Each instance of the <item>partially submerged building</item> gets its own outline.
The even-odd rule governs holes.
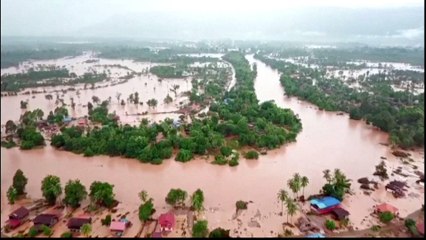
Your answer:
[[[332,197],[329,196],[318,199],[313,199],[310,201],[311,209],[312,210],[316,213],[319,214],[324,214],[329,213],[335,208],[339,207],[341,202],[337,199],[333,197]]]
[[[91,224],[92,220],[91,217],[87,216],[78,216],[80,217],[72,218],[68,221],[67,228],[72,232],[80,232],[81,227],[85,224]]]
[[[339,221],[346,219],[347,219],[347,217],[351,214],[348,211],[340,207],[335,207],[337,208],[332,209],[330,213],[332,214],[333,218]]]
[[[398,208],[394,207],[394,206],[387,203],[383,203],[378,205],[377,205],[375,209],[375,212],[378,214],[385,212],[390,212],[395,215],[398,215],[399,211],[398,213]]]
[[[22,224],[27,218],[28,220],[29,212],[30,212],[27,208],[23,207],[20,207],[14,211],[9,215],[8,226],[13,229],[16,228]]]
[[[169,213],[162,214],[160,215],[159,220],[158,219],[161,229],[161,231],[165,232],[169,232],[173,231],[173,229],[175,225],[175,215],[171,212],[167,212]]]
[[[36,216],[33,221],[34,225],[35,228],[39,230],[40,230],[42,225],[44,225],[48,227],[53,227],[59,220],[59,219],[58,215],[54,214],[39,214],[41,215]]]

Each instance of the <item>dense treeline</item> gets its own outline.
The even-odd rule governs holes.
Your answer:
[[[38,81],[46,79],[59,78],[69,78],[71,73],[66,69],[61,69],[47,70],[35,71],[30,69],[27,73],[22,73],[6,75],[1,77],[1,91],[17,91],[23,88],[37,84]]]
[[[247,61],[241,53],[234,52],[227,54],[224,58],[233,65],[236,71],[237,84],[235,88],[224,97],[230,101],[217,102],[210,107],[211,116],[201,120],[194,118],[191,124],[185,124],[179,127],[173,126],[173,120],[168,119],[158,124],[149,124],[147,120],[143,120],[138,128],[127,125],[119,125],[113,120],[103,122],[103,127],[85,131],[77,127],[63,128],[61,134],[52,137],[52,146],[77,153],[83,153],[87,156],[104,154],[112,156],[124,156],[130,158],[136,158],[143,162],[158,164],[172,156],[174,149],[178,151],[176,161],[189,161],[194,155],[215,154],[222,158],[223,147],[229,147],[228,151],[243,146],[251,146],[257,148],[266,148],[270,149],[278,147],[287,142],[294,141],[301,128],[300,120],[288,109],[281,109],[271,102],[266,102],[259,105],[254,90],[253,83],[256,72],[251,71]],[[107,110],[105,106],[101,106],[89,112],[91,119],[96,112],[99,119],[109,119]],[[234,157],[230,165],[237,165],[238,157]]]
[[[272,67],[277,69],[282,72],[280,80],[285,89],[287,95],[299,97],[315,104],[321,109],[332,111],[344,111],[350,114],[351,119],[363,119],[384,131],[389,132],[391,142],[402,147],[424,146],[424,94],[414,95],[408,91],[402,92],[395,92],[387,82],[378,80],[374,75],[362,83],[365,91],[359,91],[348,87],[342,81],[333,78],[327,79],[324,77],[325,71],[298,66],[285,62],[271,59],[257,54],[256,57]]]
[[[402,62],[420,66],[424,66],[424,48],[400,48],[396,47],[382,48],[360,47],[355,47],[353,48],[336,48],[338,49],[328,48],[309,49],[303,48],[291,48],[280,51],[278,51],[278,56],[283,58],[294,57],[305,57],[306,63],[333,66],[342,66],[347,65],[347,62],[358,60],[365,60],[375,62]],[[276,52],[276,49],[269,49],[268,52]]]
[[[28,49],[22,50],[12,50],[12,51],[2,48],[1,55],[1,68],[4,68],[13,66],[17,66],[21,63],[30,59],[35,60],[55,59],[67,56],[75,56],[81,53],[81,52],[74,49],[52,49],[32,50]]]
[[[156,75],[161,78],[181,78],[184,70],[184,68],[177,66],[153,66],[155,67],[151,67],[150,70],[151,73]]]
[[[75,73],[71,73],[66,69],[57,69],[55,70],[31,71],[27,73],[6,75],[1,77],[1,91],[19,91],[25,88],[37,87],[50,86],[57,86],[72,85],[76,84],[85,83],[90,84],[103,81],[107,79],[107,74],[103,73],[85,73],[82,75],[77,77]]]
[[[117,48],[109,47],[111,48],[104,48],[100,49],[101,53],[97,56],[102,58],[121,59],[132,59],[136,61],[154,62],[169,63],[180,63],[186,65],[195,62],[212,62],[217,61],[217,59],[208,57],[192,57],[181,55],[177,55],[184,53],[195,53],[194,49],[187,49],[186,51],[182,51],[182,48],[177,48],[177,47],[165,49],[157,50],[153,50],[149,48],[123,47]]]

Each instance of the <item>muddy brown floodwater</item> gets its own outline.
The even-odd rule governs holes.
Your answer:
[[[256,160],[240,159],[240,165],[235,167],[211,165],[201,158],[185,163],[176,162],[172,159],[164,161],[160,166],[139,163],[137,160],[102,156],[87,158],[67,152],[55,150],[49,146],[38,150],[21,151],[17,148],[9,149],[1,148],[1,224],[3,225],[10,208],[6,199],[6,192],[11,183],[14,172],[21,168],[28,178],[27,191],[31,197],[41,198],[40,186],[42,178],[49,174],[59,175],[63,184],[70,179],[79,179],[88,187],[94,180],[107,181],[114,184],[117,199],[131,206],[130,212],[134,212],[140,203],[137,193],[144,188],[155,201],[156,216],[166,211],[165,197],[170,188],[181,188],[187,190],[190,194],[198,188],[203,189],[205,196],[206,218],[209,222],[209,228],[222,227],[232,229],[231,236],[273,236],[282,231],[282,223],[286,220],[286,216],[278,216],[281,209],[276,196],[279,189],[286,186],[287,180],[296,172],[308,176],[310,183],[305,190],[305,195],[316,194],[325,181],[322,176],[322,170],[339,168],[350,178],[354,179],[352,187],[356,194],[347,198],[343,204],[351,213],[350,219],[355,225],[360,226],[361,221],[369,212],[375,203],[389,201],[398,207],[402,215],[418,210],[424,201],[423,193],[424,187],[416,188],[412,187],[410,191],[420,192],[421,196],[417,198],[394,199],[390,194],[384,191],[376,191],[373,195],[368,197],[360,193],[356,179],[367,176],[371,177],[381,156],[388,157],[388,166],[392,168],[400,165],[399,160],[392,156],[388,148],[379,144],[387,141],[388,135],[372,128],[360,121],[349,120],[348,116],[324,111],[318,111],[316,107],[293,98],[285,97],[279,82],[279,73],[248,55],[248,61],[257,63],[258,75],[254,84],[259,101],[274,100],[279,106],[292,109],[302,120],[303,130],[297,137],[297,141],[272,151]],[[248,205],[248,209],[240,218],[243,224],[238,228],[238,221],[232,218],[237,200],[254,201]],[[413,157],[420,170],[424,172],[424,153],[415,152]],[[251,219],[258,221],[261,227],[257,228],[248,225]],[[9,98],[2,98],[2,106],[7,102]],[[413,186],[414,177],[408,181]],[[238,229],[238,233],[234,233],[234,229]],[[259,209],[260,217],[256,214]]]

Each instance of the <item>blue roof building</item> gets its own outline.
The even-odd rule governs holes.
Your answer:
[[[337,199],[333,197],[328,196],[320,199],[312,199],[310,202],[312,208],[319,213],[327,213],[331,211],[334,208],[340,205],[341,202]]]
[[[322,234],[318,233],[314,233],[314,234],[307,235],[306,238],[324,238],[326,237]]]
[[[63,120],[64,123],[68,123],[72,121],[72,118],[70,117],[64,117]]]

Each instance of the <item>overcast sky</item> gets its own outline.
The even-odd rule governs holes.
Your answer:
[[[141,0],[1,0],[1,36],[100,36],[109,37],[113,36],[163,38],[167,36],[179,38],[242,38],[297,40],[323,36],[329,39],[357,38],[375,40],[383,36],[388,40],[402,39],[423,40],[424,30],[423,22],[424,12],[424,0],[274,0],[157,0],[153,1]],[[349,35],[345,31],[343,24],[349,27],[360,28]],[[388,19],[392,23],[385,23]]]

